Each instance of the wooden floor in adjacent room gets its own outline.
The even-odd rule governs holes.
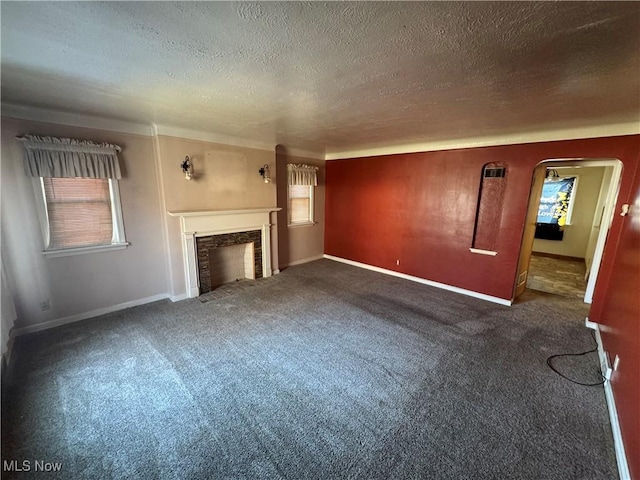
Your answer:
[[[573,259],[566,257],[555,257],[533,253],[530,262],[527,284],[527,288],[534,290],[550,293],[573,298],[583,298],[585,294],[586,284],[585,278],[586,266],[583,259]]]

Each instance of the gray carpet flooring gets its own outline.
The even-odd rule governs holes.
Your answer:
[[[2,392],[2,460],[30,461],[29,473],[4,473],[2,478],[271,479],[616,479],[617,471],[603,388],[576,386],[552,372],[544,362],[550,354],[590,350],[594,341],[583,323],[587,308],[579,301],[530,291],[513,307],[502,306],[326,260],[290,268],[253,287],[207,301],[158,302],[17,338]],[[596,354],[556,361],[556,366],[574,379],[591,383],[599,379]],[[35,461],[61,463],[61,473],[35,472]]]

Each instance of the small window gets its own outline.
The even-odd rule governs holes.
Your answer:
[[[40,177],[40,181],[44,200],[46,222],[45,229],[45,253],[88,251],[98,247],[127,246],[124,234],[117,179],[69,178]]]
[[[314,224],[314,195],[313,186],[309,185],[289,185],[288,190],[288,200],[289,222],[289,226],[298,225]]]
[[[297,164],[287,164],[287,169],[288,201],[287,205],[289,226],[301,226],[314,224],[314,188],[318,183],[317,175],[318,167],[313,165]]]

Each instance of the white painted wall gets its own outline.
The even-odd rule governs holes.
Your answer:
[[[601,188],[605,167],[573,167],[571,168],[557,168],[561,176],[578,176],[578,184],[575,194],[575,202],[570,225],[565,228],[564,236],[562,241],[555,241],[539,239],[534,239],[533,252],[539,252],[581,258],[585,258]]]
[[[163,251],[161,213],[151,137],[100,130],[34,122],[3,117],[2,121],[1,210],[2,252],[8,275],[12,282],[15,307],[17,315],[16,328],[24,328],[69,317],[90,316],[94,312],[167,294],[166,256]],[[127,240],[132,244],[126,249],[122,250],[46,259],[42,254],[43,240],[37,213],[32,179],[24,174],[22,144],[15,139],[16,135],[26,133],[113,142],[124,148],[119,157],[124,178],[120,181],[120,192]],[[42,301],[49,301],[50,309],[44,311],[39,307]]]
[[[595,208],[592,226],[585,254],[585,261],[587,269],[587,276],[588,276],[593,262],[598,239],[603,221],[604,211],[606,207],[606,201],[612,179],[614,167],[605,167],[602,181],[597,203]],[[606,224],[602,227],[606,228]]]

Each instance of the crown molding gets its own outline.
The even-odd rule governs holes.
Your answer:
[[[280,144],[285,150],[287,155],[324,160],[326,155],[322,152],[300,149],[282,144],[252,140],[245,138],[185,128],[153,123],[152,126],[152,135],[157,136],[167,136],[228,145],[265,150],[274,152]]]
[[[202,131],[179,127],[156,124],[152,124],[153,136],[168,136],[199,141],[215,143],[240,147],[252,148],[262,150],[275,151],[275,143],[251,140],[243,138],[209,132]]]
[[[327,149],[325,153],[283,146],[287,155],[324,160],[333,160],[408,153],[531,143],[640,134],[640,121],[607,125],[510,134],[407,144],[348,150],[333,150]],[[275,151],[276,143],[251,140],[245,138],[165,125],[139,123],[91,115],[71,113],[48,109],[6,103],[2,103],[0,112],[2,116],[32,121],[111,131],[146,136],[156,136],[160,135],[270,151]]]
[[[265,150],[275,152],[276,143],[251,140],[250,139],[166,125],[138,123],[91,115],[65,112],[49,109],[6,103],[2,103],[0,112],[1,116],[31,121],[85,128],[90,128],[146,136],[156,136],[161,135],[228,145]],[[288,155],[298,156],[324,160],[324,152],[317,152],[293,148],[285,147]]]
[[[325,160],[325,156],[326,156],[324,152],[320,152],[300,149],[293,147],[289,147],[284,144],[277,145],[284,148],[286,156],[300,157],[321,160]]]
[[[1,108],[1,115],[3,116],[32,121],[103,130],[146,136],[151,136],[152,130],[150,125],[83,114],[71,113],[42,108],[25,106],[6,103],[2,103]]]
[[[333,160],[366,157],[419,152],[447,150],[530,143],[616,136],[640,134],[640,122],[623,123],[597,126],[529,132],[501,135],[448,140],[371,148],[339,151],[326,151],[325,160]]]

